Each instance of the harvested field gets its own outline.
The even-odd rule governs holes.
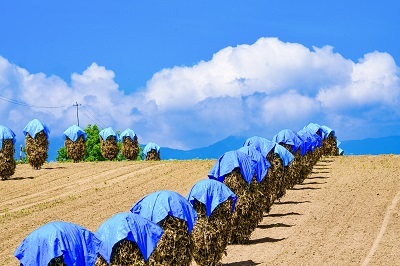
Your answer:
[[[227,255],[222,258],[223,265],[231,266],[246,265],[362,265],[365,261],[372,265],[400,265],[400,248],[398,241],[400,228],[400,156],[382,155],[380,156],[358,156],[326,157],[321,159],[314,168],[312,173],[303,183],[288,190],[280,202],[276,202],[245,245],[228,245]],[[15,173],[9,180],[0,182],[0,265],[19,265],[18,260],[13,256],[13,252],[27,234],[49,221],[62,220],[75,223],[94,231],[107,219],[117,212],[128,211],[137,200],[146,195],[160,189],[172,190],[186,196],[192,187],[198,180],[206,178],[208,172],[214,164],[215,160],[195,160],[191,161],[146,161],[79,163],[45,163],[40,170],[34,170],[28,165],[17,165]]]

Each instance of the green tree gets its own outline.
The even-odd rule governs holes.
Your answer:
[[[66,149],[65,147],[61,147],[61,148],[57,150],[57,154],[56,161],[59,162],[64,162],[71,161],[67,156]]]
[[[100,145],[100,139],[99,135],[100,131],[97,125],[96,124],[92,125],[89,124],[84,130],[85,131],[87,135],[86,144],[86,154],[84,158],[84,161],[105,161],[105,159],[102,155]]]

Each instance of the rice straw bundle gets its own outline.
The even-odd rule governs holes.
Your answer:
[[[62,255],[57,257],[56,257],[51,260],[50,261],[47,265],[48,266],[67,266],[64,262],[63,256]]]
[[[300,154],[298,153],[293,153],[293,150],[292,146],[287,144],[282,143],[278,143],[281,145],[294,155],[295,157],[289,165],[284,167],[284,187],[287,189],[292,188],[296,184],[299,179],[299,175],[300,171],[298,162]],[[296,154],[297,154],[297,158],[296,155]]]
[[[101,137],[100,138],[101,150],[103,157],[109,160],[112,160],[116,158],[118,154],[119,150],[116,137],[114,136],[108,136],[106,140],[102,140],[104,139]]]
[[[267,154],[267,160],[270,162],[271,166],[269,170],[267,175],[273,183],[273,191],[271,200],[270,204],[272,205],[276,199],[279,199],[284,196],[286,192],[286,188],[284,186],[283,181],[284,169],[282,161],[279,155],[277,154],[272,150]]]
[[[232,201],[230,197],[224,202],[220,203],[214,210],[211,215],[207,218],[205,205],[199,201],[195,199],[194,204],[194,208],[198,214],[198,218],[194,227],[190,235],[193,241],[193,256],[196,263],[201,266],[214,266],[219,265],[223,255],[226,254],[226,248],[229,242],[232,231],[232,213],[231,211]]]
[[[237,198],[235,210],[232,216],[232,226],[233,228],[231,238],[231,243],[238,244],[245,243],[250,237],[253,231],[252,226],[254,218],[255,212],[251,210],[253,209],[254,195],[253,195],[249,184],[247,184],[242,175],[239,168],[235,168],[232,172],[226,175],[223,183],[227,186],[236,194]]]
[[[137,136],[135,135],[133,140],[129,137],[123,137],[122,144],[122,151],[121,149],[122,154],[126,159],[131,160],[136,160],[138,156],[139,152],[139,145]]]
[[[64,144],[66,148],[67,157],[71,159],[76,163],[82,160],[83,160],[84,157],[86,153],[86,142],[83,135],[82,135],[78,137],[78,138],[75,142],[73,141],[68,137],[66,137]]]
[[[338,156],[339,154],[339,150],[337,146],[337,140],[335,136],[334,136],[331,131],[328,136],[323,142],[325,146],[325,151],[324,155],[331,156]]]
[[[3,143],[0,152],[0,175],[2,179],[3,180],[7,179],[12,176],[15,172],[16,164],[14,158],[14,144],[12,139],[5,139],[1,142]]]
[[[155,161],[160,160],[160,152],[156,152],[158,151],[156,149],[152,149],[147,153],[146,158],[146,160],[151,161]]]
[[[157,223],[164,229],[164,233],[159,240],[156,248],[150,256],[148,261],[148,265],[156,266],[167,265],[176,265],[189,266],[192,261],[193,244],[190,236],[188,230],[187,222],[181,219],[174,217],[168,214],[167,217]]]
[[[42,165],[46,162],[48,155],[49,142],[46,135],[43,130],[36,134],[35,138],[32,138],[29,133],[26,133],[26,152],[29,164],[36,170],[40,169]]]
[[[126,239],[122,239],[122,240],[118,242],[113,246],[111,255],[110,260],[110,265],[132,265],[143,266],[148,265],[144,259],[142,254],[139,248],[135,242]],[[104,258],[99,255],[95,264],[95,266],[108,266],[107,262]]]

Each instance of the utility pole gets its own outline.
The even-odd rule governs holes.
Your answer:
[[[81,106],[81,104],[79,104],[76,102],[77,103],[72,105],[75,106],[76,106],[77,120],[77,124],[79,127],[79,117],[78,110],[78,106]]]

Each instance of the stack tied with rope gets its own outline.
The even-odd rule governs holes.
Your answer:
[[[55,266],[78,265],[94,265],[99,256],[101,241],[95,237],[93,233],[86,229],[76,224],[60,221],[53,221],[42,226],[30,233],[15,250],[14,255],[20,262],[22,266],[34,265]]]
[[[24,129],[23,132],[26,138],[25,141],[25,152],[26,152],[29,164],[36,170],[40,169],[43,164],[45,163],[48,156],[49,143],[48,138],[50,131],[46,125],[41,123],[38,119],[34,119],[27,124]]]
[[[173,191],[161,190],[146,196],[133,205],[130,211],[133,213],[138,214],[151,221],[158,224],[165,231],[160,239],[155,249],[149,258],[148,265],[176,265],[189,266],[193,258],[193,245],[190,234],[197,219],[197,215],[191,204],[181,195]]]
[[[99,132],[100,138],[101,152],[103,157],[109,160],[113,160],[113,159],[117,158],[119,152],[118,143],[118,137],[111,127],[109,127],[104,129]]]
[[[234,210],[237,198],[235,194],[225,185],[218,181],[210,179],[198,181],[192,188],[187,197],[188,200],[195,210],[198,216],[198,218],[192,231],[191,236],[193,243],[193,254],[196,264],[202,266],[213,266],[220,265],[222,257],[226,252],[226,248],[230,240],[230,236],[232,231],[232,214]]]
[[[121,149],[122,154],[126,159],[131,160],[135,160],[138,158],[139,152],[139,146],[138,139],[134,131],[128,128],[129,129],[124,130],[120,135],[120,139],[122,140],[122,151]]]
[[[237,197],[236,207],[232,217],[232,234],[230,243],[237,244],[245,243],[250,237],[253,230],[253,222],[256,218],[257,214],[257,210],[254,210],[255,206],[254,204],[255,196],[252,192],[250,185],[252,180],[254,171],[251,159],[247,154],[239,151],[228,151],[220,157],[209,172],[207,176],[211,179],[215,179],[222,182],[232,190]]]
[[[15,133],[10,129],[2,125],[0,125],[0,176],[2,180],[5,180],[12,176],[15,172],[16,165],[14,157],[15,149],[14,147],[16,139],[15,138]]]
[[[304,144],[300,137],[293,130],[287,129],[283,129],[273,136],[272,141],[273,141],[281,145],[293,155],[294,155],[294,159],[290,163],[285,169],[285,177],[287,181],[288,188],[293,188],[294,184],[299,184],[301,179],[300,175],[302,170],[302,147],[304,150]]]
[[[65,139],[64,144],[66,148],[67,157],[73,160],[74,163],[76,163],[83,160],[84,157],[86,153],[86,140],[87,136],[83,129],[76,125],[71,125],[68,129],[64,131],[63,135]]]
[[[141,216],[130,212],[124,212],[120,213],[117,213],[107,220],[100,226],[95,234],[98,239],[102,241],[100,252],[100,256],[96,262],[96,266],[119,265],[136,265],[141,266],[148,265],[150,256],[156,247],[159,240],[164,232],[160,226]]]
[[[160,155],[160,148],[156,143],[150,142],[144,147],[143,152],[144,159],[150,161],[161,160]]]
[[[267,180],[266,177],[269,169],[271,165],[261,153],[252,146],[244,146],[237,150],[247,154],[251,159],[253,166],[254,172],[254,176],[250,185],[250,188],[254,197],[254,202],[253,200],[254,207],[250,209],[255,210],[256,214],[251,216],[254,218],[251,227],[254,231],[263,218],[264,210],[267,208],[268,198],[271,198],[271,190],[267,190],[261,185],[267,183],[271,180]]]

